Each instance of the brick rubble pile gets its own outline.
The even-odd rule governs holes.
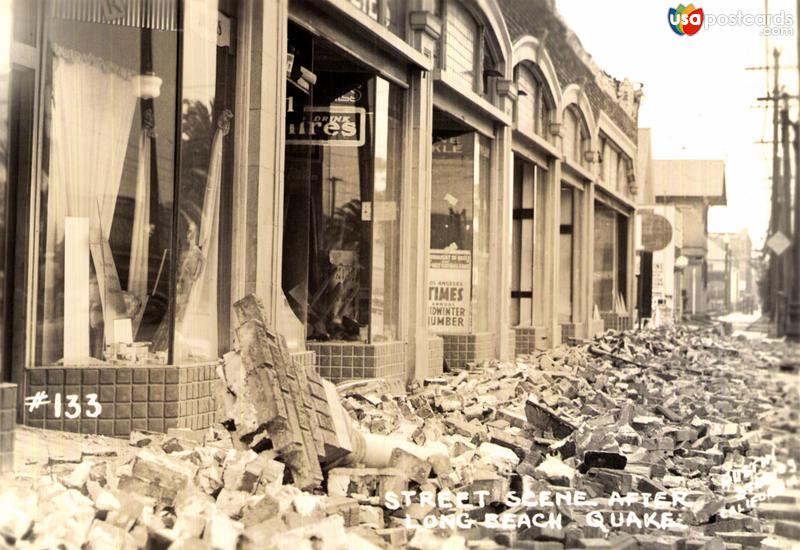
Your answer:
[[[521,358],[515,363],[491,362],[423,381],[403,395],[390,394],[381,381],[355,382],[338,387],[339,401],[313,374],[281,371],[283,343],[259,324],[257,310],[241,307],[238,337],[242,351],[220,368],[227,399],[224,424],[203,433],[180,429],[161,434],[135,432],[126,447],[103,445],[103,438],[82,438],[82,453],[52,458],[37,475],[19,476],[0,490],[0,547],[49,549],[164,548],[174,549],[337,548],[525,548],[554,550],[563,548],[698,549],[790,548],[800,544],[800,505],[796,500],[794,464],[800,457],[798,385],[775,372],[781,349],[774,344],[724,337],[715,332],[676,328],[619,335],[611,333],[584,346],[565,347]],[[607,529],[588,520],[589,510],[598,512],[609,523],[614,515],[670,511],[677,523],[662,529],[636,523]],[[523,525],[510,530],[488,526],[487,517],[504,518],[558,511],[559,526]],[[456,511],[470,522],[469,528],[448,528],[444,517],[454,515],[448,495],[469,494]],[[590,502],[581,506],[546,503],[542,495],[583,494]],[[508,493],[538,495],[539,501],[509,505]],[[682,495],[679,501],[656,497],[676,492]],[[785,489],[779,497],[770,492],[776,487]],[[441,528],[419,528],[435,521]],[[434,504],[420,497],[434,494]],[[624,503],[613,495],[629,496]]]

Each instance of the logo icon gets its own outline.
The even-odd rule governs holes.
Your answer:
[[[692,36],[698,32],[702,26],[704,21],[704,13],[702,8],[695,8],[693,4],[686,6],[681,4],[676,8],[670,8],[668,12],[668,19],[671,29],[677,34],[681,36],[686,35]]]

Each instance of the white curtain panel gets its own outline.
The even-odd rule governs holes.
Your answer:
[[[52,331],[58,330],[57,301],[62,292],[58,285],[63,279],[63,257],[57,257],[57,250],[63,251],[65,217],[88,217],[93,233],[101,235],[106,244],[110,234],[137,97],[131,80],[133,73],[102,59],[53,44],[53,85],[51,111],[51,131],[50,170],[48,187],[45,286],[45,325]],[[43,362],[51,362],[57,359],[63,340],[43,333]],[[99,278],[104,263],[112,260],[97,257],[93,252],[92,259]],[[64,304],[64,324],[69,323],[69,304]]]

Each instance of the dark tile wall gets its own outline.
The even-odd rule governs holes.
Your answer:
[[[25,397],[29,398],[40,392],[45,392],[50,402],[31,411],[28,405],[23,406],[23,423],[34,427],[92,434],[125,437],[133,430],[146,430],[164,432],[170,428],[206,429],[213,423],[214,407],[211,384],[217,379],[216,370],[217,362],[200,364],[169,366],[125,366],[107,365],[76,368],[52,367],[37,367],[25,370]],[[78,395],[82,410],[79,418],[67,419],[64,414],[69,410],[66,395]],[[87,416],[92,409],[87,400],[87,394],[96,394],[103,411],[95,419]],[[61,394],[62,411],[58,418],[54,404],[56,392]]]
[[[405,342],[384,342],[369,344],[354,342],[308,342],[305,346],[316,354],[319,375],[335,383],[348,380],[368,378],[383,378],[389,381],[403,381],[405,360]]]
[[[611,312],[601,312],[600,316],[603,320],[605,330],[626,331],[632,328],[631,318],[626,315],[621,315]]]
[[[450,368],[462,368],[471,362],[478,362],[493,358],[494,337],[493,333],[474,333],[462,335],[442,335],[444,343],[444,355]]]
[[[563,323],[560,325],[561,331],[561,343],[564,344],[568,343],[570,339],[576,338],[577,328],[575,323]]]
[[[537,349],[537,330],[533,327],[515,327],[516,340],[515,351],[517,356],[524,355],[528,355],[534,353]]]
[[[13,472],[14,456],[14,433],[16,421],[16,410],[17,388],[16,384],[4,383],[0,383],[0,475]]]

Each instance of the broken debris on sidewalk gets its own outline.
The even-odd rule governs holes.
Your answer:
[[[173,549],[302,548],[602,548],[685,549],[789,548],[800,543],[800,513],[794,465],[800,457],[798,384],[775,373],[783,352],[772,343],[725,338],[711,330],[672,328],[619,335],[611,333],[586,345],[538,353],[513,363],[491,362],[418,383],[404,395],[390,395],[379,380],[334,387],[311,371],[293,366],[282,338],[265,326],[258,301],[250,298],[237,303],[239,353],[229,355],[219,369],[225,388],[220,425],[204,433],[170,429],[168,434],[134,433],[125,447],[99,437],[74,437],[77,450],[30,466],[0,490],[0,548],[169,548]],[[640,520],[655,512],[672,514],[675,524],[655,527]],[[538,515],[558,517],[558,524],[545,525],[530,521]],[[22,429],[24,437],[46,437],[41,430]],[[568,498],[587,500],[571,507]],[[496,528],[505,521],[514,529]],[[447,525],[457,514],[460,523]]]

